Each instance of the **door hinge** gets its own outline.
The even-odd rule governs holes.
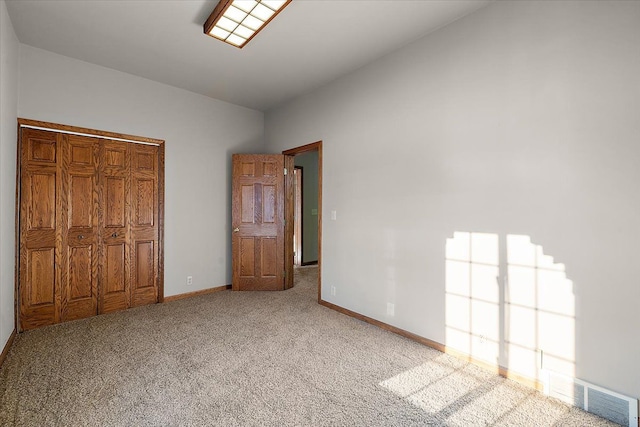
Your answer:
[[[284,175],[286,176],[288,172],[287,168],[284,168]]]

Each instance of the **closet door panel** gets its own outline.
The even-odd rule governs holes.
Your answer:
[[[83,140],[78,139],[79,137],[75,136],[71,136],[71,140],[69,142],[69,163],[71,167],[78,166],[88,166],[93,169],[95,165],[95,144],[86,138]]]
[[[103,159],[104,167],[112,171],[128,172],[129,168],[129,148],[127,143],[112,141],[104,141],[104,157]]]
[[[116,242],[112,241],[105,244],[103,248],[102,278],[101,282],[102,288],[101,314],[125,309],[130,306],[129,287],[129,278],[127,273],[130,269],[128,258],[128,246],[123,242]]]
[[[134,209],[135,214],[133,217],[133,226],[138,229],[142,229],[155,226],[154,213],[155,211],[154,207],[156,203],[155,196],[155,180],[152,178],[134,178],[135,187],[134,190],[136,195]]]
[[[62,170],[64,194],[61,213],[65,218],[65,224],[62,231],[66,236],[62,243],[64,247],[63,255],[66,268],[63,272],[62,321],[73,320],[96,315],[98,300],[98,257],[100,242],[98,231],[98,192],[97,171],[99,139],[75,135],[65,135],[62,156]]]
[[[69,273],[70,293],[69,297],[71,301],[77,301],[93,297],[93,286],[95,281],[92,273],[94,256],[92,246],[78,246],[69,248]]]
[[[154,241],[137,241],[135,244],[135,277],[136,289],[140,290],[144,288],[152,288],[155,284],[155,276],[154,272],[155,268]]]
[[[105,280],[103,283],[103,292],[108,295],[116,293],[121,293],[126,291],[125,281],[126,282],[125,266],[126,258],[126,245],[123,243],[113,243],[105,245],[105,250],[106,255],[104,267],[105,271]]]
[[[132,167],[131,174],[132,186],[131,233],[132,287],[132,306],[150,304],[158,301],[158,279],[157,275],[158,267],[158,187],[157,168],[158,146],[136,145],[132,147]]]
[[[31,231],[36,230],[40,230],[55,231],[56,225],[56,181],[57,171],[44,169],[46,170],[38,170],[28,171],[27,180],[27,190],[25,194],[26,198],[25,200],[28,205],[27,230]]]
[[[93,199],[95,190],[94,179],[94,175],[69,173],[69,196],[68,200],[69,218],[69,229],[80,228],[92,229],[94,225],[94,207]]]
[[[100,277],[101,289],[100,313],[104,313],[126,309],[131,306],[130,285],[130,273],[131,269],[129,240],[130,196],[130,144],[116,141],[103,141],[100,152],[100,172],[102,212],[100,229],[103,243],[101,257],[101,273]]]
[[[155,237],[148,239],[144,238],[136,239],[131,242],[132,259],[132,306],[136,306],[150,304],[157,302],[158,295],[157,288],[157,279],[158,253],[157,240]]]
[[[56,296],[56,287],[58,280],[55,268],[57,258],[55,247],[41,247],[39,248],[23,248],[21,252],[21,282],[20,307],[21,329],[26,330],[41,326],[57,323],[59,302]]]
[[[27,150],[23,154],[23,159],[28,163],[43,163],[56,164],[57,143],[57,133],[49,131],[25,128],[22,129],[23,135],[23,148]]]
[[[20,330],[26,330],[59,322],[60,297],[58,287],[60,283],[60,263],[61,253],[57,243],[61,238],[58,227],[61,220],[58,211],[58,196],[60,189],[59,169],[57,164],[58,148],[61,144],[58,133],[26,128],[21,128],[20,200],[19,221],[20,232],[19,267],[19,306]]]
[[[93,241],[87,241],[83,240],[78,242],[71,240],[83,235],[72,236],[69,242],[66,253],[67,269],[65,276],[65,288],[62,321],[73,320],[93,316],[97,314],[97,304],[98,292],[97,273],[98,267],[97,244]]]
[[[104,227],[113,229],[120,228],[124,228],[126,225],[126,213],[125,208],[127,197],[126,191],[127,181],[126,177],[109,175],[105,174],[103,182],[103,190],[105,193],[105,204],[103,205],[105,218],[104,219]]]
[[[27,276],[32,284],[28,290],[27,299],[29,307],[45,307],[54,304],[55,290],[55,273],[54,269],[55,261],[55,248],[40,248],[36,249],[27,249]]]

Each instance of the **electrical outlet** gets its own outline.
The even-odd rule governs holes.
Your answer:
[[[331,295],[334,296],[336,295],[336,288],[335,286],[331,286]]]
[[[387,315],[392,316],[394,316],[395,312],[395,305],[392,303],[387,303]]]
[[[186,284],[189,286],[193,285],[193,276],[187,276]]]

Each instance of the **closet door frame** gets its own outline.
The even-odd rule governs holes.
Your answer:
[[[20,247],[21,242],[20,227],[21,189],[22,163],[21,159],[22,145],[22,128],[30,128],[58,132],[62,134],[71,134],[124,142],[135,144],[153,145],[158,147],[157,162],[157,176],[158,234],[158,260],[157,271],[158,303],[164,302],[164,179],[165,162],[164,140],[134,135],[111,132],[29,119],[17,118],[17,130],[18,140],[17,144],[16,189],[15,232],[15,266],[14,279],[15,283],[14,302],[14,312],[17,332],[23,330],[20,320]]]

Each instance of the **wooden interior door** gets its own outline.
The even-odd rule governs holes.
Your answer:
[[[263,290],[285,290],[285,182],[284,178],[285,156],[278,155],[235,154],[232,161],[232,289],[236,291]],[[292,255],[292,246],[289,250]]]
[[[63,134],[61,171],[63,190],[61,196],[60,211],[62,218],[61,262],[66,268],[61,269],[62,279],[62,294],[61,321],[66,321],[97,315],[98,290],[99,237],[98,232],[98,209],[99,205],[97,183],[98,139],[89,137]]]
[[[105,141],[102,145],[100,151],[100,197],[102,212],[100,219],[100,233],[102,241],[100,269],[100,279],[101,287],[99,312],[104,313],[130,308],[130,249],[128,244],[130,208],[130,188],[131,184],[130,173],[130,143],[113,141]]]
[[[158,146],[134,144],[131,148],[131,208],[130,231],[131,271],[131,307],[158,302],[158,260],[159,256],[158,229]]]
[[[61,294],[60,290],[61,280],[61,251],[57,243],[62,237],[59,225],[63,218],[58,214],[60,202],[56,195],[61,192],[61,179],[58,166],[59,148],[62,143],[61,135],[54,132],[21,128],[20,200],[19,218],[20,224],[19,277],[19,300],[21,329],[28,329],[53,324],[60,321]]]

